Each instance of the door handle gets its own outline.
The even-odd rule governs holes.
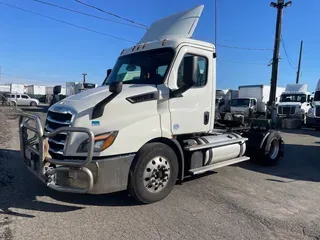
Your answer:
[[[207,112],[204,112],[204,125],[207,125],[209,121],[209,112],[205,111]]]

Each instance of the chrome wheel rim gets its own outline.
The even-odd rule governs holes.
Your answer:
[[[274,138],[271,142],[270,151],[269,155],[272,160],[273,160],[277,157],[279,152],[280,146],[278,139]]]
[[[157,156],[150,160],[148,164],[146,166],[143,173],[143,179],[144,185],[148,191],[152,192],[153,193],[159,192],[166,187],[167,184],[170,177],[170,165],[169,161],[165,158],[160,156]]]

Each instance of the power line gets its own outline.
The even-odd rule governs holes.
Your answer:
[[[282,45],[286,56],[287,60],[289,64],[293,69],[297,69],[297,67],[295,67],[291,64],[291,60],[287,52],[283,38],[281,38]]]
[[[72,9],[64,7],[54,4],[38,0],[32,0],[36,2],[37,2],[51,6],[62,9],[76,13],[87,16],[95,18],[102,20],[103,20],[115,23],[129,26],[142,29],[147,29],[144,27],[131,24],[125,23],[118,21],[105,18],[90,14],[79,11]]]
[[[44,15],[28,10],[15,6],[2,2],[0,2],[0,4],[2,4],[13,8],[18,9],[22,11],[28,12],[36,15],[41,16],[45,18],[53,20],[71,26],[85,30],[96,33],[103,35],[120,40],[132,43],[136,43],[136,42],[126,39],[112,35],[102,32],[98,31],[88,28],[77,25],[61,20]]]
[[[226,45],[217,44],[217,46],[228,48],[230,48],[242,50],[246,50],[261,51],[271,51],[274,49],[264,48],[249,48],[241,47]]]
[[[255,62],[247,62],[241,61],[227,60],[221,59],[221,61],[226,62],[241,64],[248,64],[261,65],[268,66],[268,65],[267,63]]]
[[[110,12],[108,12],[102,9],[92,5],[90,5],[86,3],[82,2],[78,0],[74,0],[77,2],[84,5],[95,9],[105,13],[113,16],[118,18],[132,23],[138,25],[142,26],[146,28],[148,27],[145,25],[134,21],[126,18],[124,18],[120,16]]]

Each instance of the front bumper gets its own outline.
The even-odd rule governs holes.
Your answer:
[[[312,127],[312,126],[319,127],[320,127],[320,118],[315,118],[307,117],[306,120],[306,124]]]
[[[93,159],[94,139],[94,135],[90,129],[74,127],[66,127],[60,128],[49,134],[44,134],[39,117],[38,116],[25,113],[21,113],[19,124],[19,129],[21,153],[24,161],[30,171],[34,174],[44,183],[50,188],[62,192],[79,193],[100,194],[114,192],[124,190],[127,188],[128,179],[130,167],[135,155],[131,154],[120,156]],[[82,132],[87,134],[89,138],[88,154],[85,160],[73,159],[69,159],[59,160],[50,158],[44,150],[44,142],[46,138],[54,136],[62,132]],[[30,119],[34,121],[35,127],[29,124]],[[29,132],[34,133],[33,137],[29,138]]]

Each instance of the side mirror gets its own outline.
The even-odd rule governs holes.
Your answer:
[[[187,56],[189,57],[185,57],[183,61],[184,66],[183,67],[183,77],[182,82],[183,80],[183,86],[176,90],[174,90],[171,92],[170,97],[182,97],[182,95],[181,94],[185,92],[192,87],[197,83],[198,67],[198,57],[196,56]]]
[[[107,72],[107,77],[106,75],[107,79],[111,73],[112,69],[108,69]]]
[[[122,82],[120,81],[116,81],[118,82],[112,82],[109,86],[109,90],[111,93],[115,93],[119,94],[122,90]]]
[[[184,58],[184,62],[183,77],[183,83],[190,88],[196,84],[197,83],[198,67],[198,57],[196,56],[189,56]]]

